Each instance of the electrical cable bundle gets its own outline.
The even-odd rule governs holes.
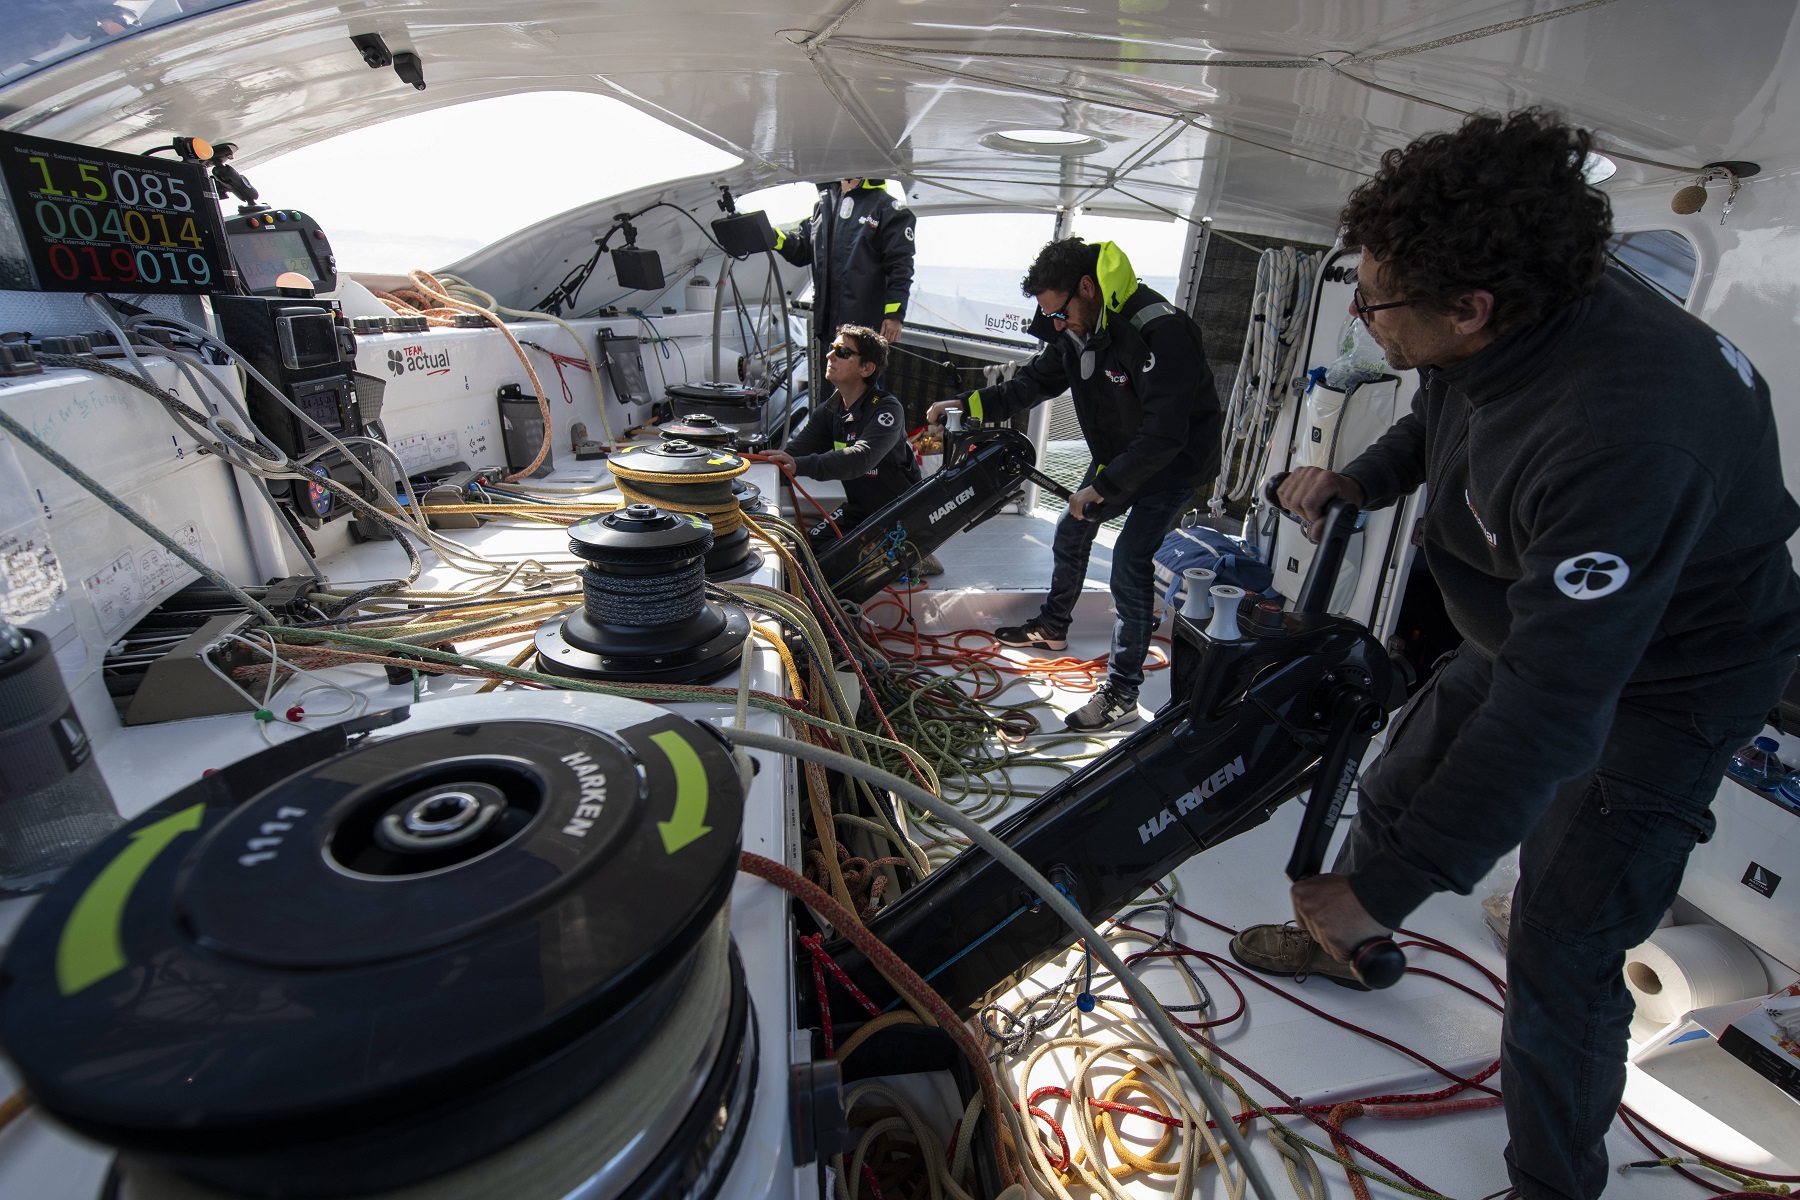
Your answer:
[[[314,575],[321,573],[303,536],[283,517],[262,480],[300,479],[328,489],[352,508],[384,527],[394,536],[410,559],[406,581],[373,586],[340,601],[340,611],[351,611],[371,596],[399,589],[416,579],[423,567],[412,543],[430,547],[448,564],[479,577],[501,577],[503,585],[516,579],[529,586],[573,580],[579,562],[500,561],[467,548],[433,530],[421,512],[402,461],[384,441],[363,437],[341,438],[323,427],[236,355],[232,348],[203,329],[170,316],[142,315],[121,320],[102,296],[90,295],[87,303],[116,334],[136,374],[94,358],[53,356],[46,363],[103,374],[151,394],[180,426],[235,467],[253,477]],[[154,352],[169,359],[214,412],[201,413],[158,385],[140,358],[131,332],[159,328],[173,329],[226,354],[325,441],[325,447],[291,459],[258,431],[237,396],[217,378],[211,365],[173,346],[157,346]],[[311,473],[311,462],[335,450],[357,469],[378,499],[374,505],[340,482]],[[392,463],[398,491],[351,451],[350,443],[369,447]],[[235,589],[156,530],[150,534],[219,587]],[[273,617],[252,602],[245,606],[273,624]]]

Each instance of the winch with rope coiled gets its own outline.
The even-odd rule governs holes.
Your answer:
[[[755,1095],[757,1040],[751,1001],[729,932],[728,902],[738,860],[745,780],[722,737],[662,708],[613,696],[535,692],[448,698],[371,715],[304,735],[223,769],[166,798],[78,861],[25,918],[5,955],[0,1040],[36,1101],[67,1126],[120,1149],[120,1194],[141,1200],[429,1195],[438,1200],[640,1200],[715,1196],[742,1139]]]
[[[540,669],[557,675],[635,682],[687,683],[713,680],[737,667],[751,626],[741,607],[707,598],[703,562],[714,541],[706,518],[694,513],[669,513],[649,503],[635,502],[622,509],[570,525],[570,550],[585,563],[582,573],[584,600],[582,608],[542,624],[535,635]],[[721,483],[727,496],[731,495],[729,483]]]
[[[715,415],[702,413],[684,414],[677,422],[662,427],[658,435],[664,441],[684,440],[699,445],[735,449],[739,431],[735,426],[723,424]]]
[[[608,465],[615,482],[627,502],[652,504],[668,511],[699,514],[709,521],[714,542],[705,559],[705,575],[713,580],[737,579],[760,568],[763,557],[752,548],[731,483],[748,469],[748,461],[720,447],[702,445],[683,439],[673,439],[651,444],[626,446],[609,456]]]

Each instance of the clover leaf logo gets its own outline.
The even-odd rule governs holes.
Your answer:
[[[396,377],[404,375],[406,368],[404,356],[398,349],[390,349],[387,354],[387,367]]]
[[[1621,557],[1605,552],[1591,552],[1572,557],[1559,564],[1555,571],[1555,583],[1559,590],[1572,599],[1589,600],[1612,594],[1624,586],[1630,575],[1630,567]]]
[[[1737,373],[1740,379],[1746,387],[1754,387],[1754,368],[1747,356],[1738,348],[1721,334],[1716,334],[1722,355]]]

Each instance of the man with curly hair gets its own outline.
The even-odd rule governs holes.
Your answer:
[[[1509,934],[1500,1080],[1511,1138],[1505,1157],[1515,1190],[1524,1197],[1597,1198],[1607,1183],[1606,1135],[1621,1097],[1631,999],[1621,976],[1625,951],[1645,940],[1674,901],[1689,851],[1714,829],[1709,807],[1732,751],[1761,729],[1800,653],[1800,590],[1786,545],[1800,514],[1783,481],[1768,384],[1729,340],[1607,261],[1611,206],[1582,176],[1591,137],[1541,110],[1480,117],[1385,154],[1379,174],[1354,192],[1341,216],[1345,248],[1362,251],[1353,306],[1394,367],[1422,372],[1412,411],[1340,473],[1301,467],[1281,487],[1283,506],[1315,521],[1333,498],[1380,508],[1425,484],[1424,553],[1463,641],[1392,724],[1382,756],[1363,774],[1358,815],[1334,872],[1293,885],[1296,926],[1256,926],[1233,939],[1233,955],[1261,970],[1355,981],[1343,964],[1353,946],[1394,929],[1433,892],[1469,893],[1504,853],[1521,852]]]

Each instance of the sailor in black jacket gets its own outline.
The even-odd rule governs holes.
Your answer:
[[[1504,853],[1521,848],[1508,942],[1501,1084],[1512,1142],[1505,1153],[1514,1188],[1527,1199],[1593,1200],[1608,1183],[1605,1136],[1623,1091],[1626,1031],[1634,1006],[1621,977],[1625,952],[1649,936],[1675,898],[1689,851],[1714,828],[1709,808],[1731,753],[1761,729],[1800,653],[1800,591],[1787,548],[1800,512],[1784,485],[1768,385],[1734,343],[1621,271],[1604,271],[1609,203],[1581,178],[1590,136],[1530,109],[1507,118],[1481,117],[1390,154],[1344,210],[1345,246],[1362,251],[1354,306],[1394,369],[1422,369],[1413,411],[1340,474],[1303,467],[1281,488],[1283,506],[1315,519],[1333,496],[1379,508],[1423,484],[1430,489],[1422,526],[1426,559],[1465,642],[1393,723],[1382,755],[1362,778],[1358,818],[1334,872],[1293,885],[1299,926],[1340,964],[1361,939],[1393,929],[1434,891],[1469,893]],[[1250,964],[1291,973],[1344,974],[1291,929],[1260,925],[1237,936],[1232,951]]]
[[[814,335],[821,344],[829,341],[840,325],[853,324],[877,329],[890,344],[898,340],[913,279],[916,218],[903,202],[889,193],[881,179],[846,179],[821,185],[821,194],[812,216],[794,230],[777,233],[776,250],[793,265],[813,267]]]
[[[922,474],[905,437],[904,409],[899,399],[872,383],[886,365],[886,341],[867,327],[847,325],[839,329],[827,356],[826,377],[836,390],[824,404],[812,411],[804,427],[780,450],[766,452],[767,457],[794,474],[807,478],[843,480],[846,502],[830,519],[843,536],[920,480]],[[835,539],[827,523],[814,532],[814,541]]]
[[[1153,555],[1198,486],[1210,484],[1219,467],[1221,411],[1196,322],[1138,279],[1125,253],[1112,243],[1089,244],[1071,237],[1044,246],[1022,285],[1057,331],[1011,380],[932,405],[927,414],[935,424],[956,403],[978,420],[1001,421],[1069,390],[1093,461],[1056,530],[1050,590],[1038,616],[1021,625],[995,631],[1003,644],[1057,650],[1066,648],[1066,634],[1085,579],[1089,551],[1103,521],[1130,513],[1114,548],[1110,585],[1117,617],[1106,684],[1066,721],[1071,729],[1091,732],[1135,721],[1145,658],[1155,624]]]

